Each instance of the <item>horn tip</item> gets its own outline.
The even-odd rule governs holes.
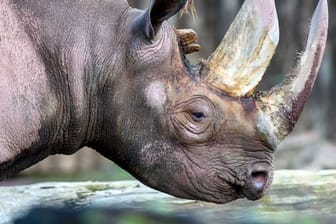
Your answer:
[[[324,46],[326,41],[328,31],[329,21],[328,3],[327,0],[320,0],[316,8],[311,22],[310,31],[308,37],[308,42],[307,46],[314,46],[314,43],[318,40],[319,44]]]
[[[249,0],[247,4],[252,4],[261,19],[262,22],[264,27],[269,30],[269,35],[274,44],[277,45],[279,41],[279,24],[277,12],[274,0]]]
[[[315,10],[314,15],[312,20],[312,24],[317,24],[321,26],[324,26],[324,28],[328,27],[329,17],[328,5],[328,1],[326,0],[320,0]]]

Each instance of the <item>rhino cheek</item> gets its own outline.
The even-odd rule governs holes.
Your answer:
[[[167,100],[167,97],[165,89],[162,83],[158,81],[155,81],[151,83],[150,84],[145,90],[145,94],[146,100],[147,105],[155,109],[160,112],[163,112],[164,106]]]

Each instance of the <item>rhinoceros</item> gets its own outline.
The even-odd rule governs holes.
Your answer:
[[[257,92],[256,88],[272,58],[279,40],[279,28],[274,0],[245,0],[240,10],[219,46],[209,58],[195,65],[189,62],[185,55],[199,50],[195,31],[176,29],[166,21],[185,8],[188,0],[152,0],[147,10],[133,9],[123,0],[0,0],[0,180],[4,179],[53,154],[73,154],[84,146],[91,147],[126,170],[136,178],[148,186],[179,197],[219,203],[224,203],[240,198],[255,200],[261,198],[272,182],[274,152],[277,146],[292,130],[312,89],[319,69],[326,43],[328,23],[328,6],[326,0],[320,0],[312,20],[306,48],[302,54],[296,67],[282,83],[265,92]]]

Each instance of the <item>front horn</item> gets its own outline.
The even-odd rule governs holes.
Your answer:
[[[252,95],[256,87],[261,80],[273,56],[279,40],[279,31],[278,20],[274,0],[245,0],[245,1],[239,12],[219,46],[216,50],[202,66],[201,75],[206,82],[212,86],[232,96],[240,97],[245,96]]]
[[[306,48],[299,60],[296,67],[292,73],[288,75],[284,81],[279,85],[273,88],[268,92],[262,95],[257,101],[257,106],[260,112],[258,116],[259,117],[257,122],[259,131],[265,134],[269,143],[275,147],[292,131],[297,121],[310,94],[316,79],[322,59],[326,44],[328,29],[328,5],[327,0],[320,0],[316,9],[312,20],[307,42]]]

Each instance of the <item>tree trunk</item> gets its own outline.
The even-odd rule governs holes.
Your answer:
[[[303,171],[276,171],[274,183],[263,199],[254,202],[243,199],[235,201],[225,205],[218,205],[202,202],[179,199],[151,189],[135,181],[97,183],[99,182],[73,183],[44,183],[26,186],[6,187],[1,187],[0,218],[0,224],[9,223],[14,217],[25,214],[28,210],[37,206],[70,206],[67,208],[84,208],[92,206],[104,209],[123,208],[125,212],[129,212],[133,209],[166,215],[179,214],[179,216],[191,216],[202,223],[307,223],[312,218],[313,223],[336,223],[334,222],[325,222],[332,217],[335,222],[336,202],[336,171],[307,172]],[[84,223],[98,223],[87,216]],[[98,214],[90,212],[86,214],[96,218]],[[51,223],[60,223],[55,221]]]

